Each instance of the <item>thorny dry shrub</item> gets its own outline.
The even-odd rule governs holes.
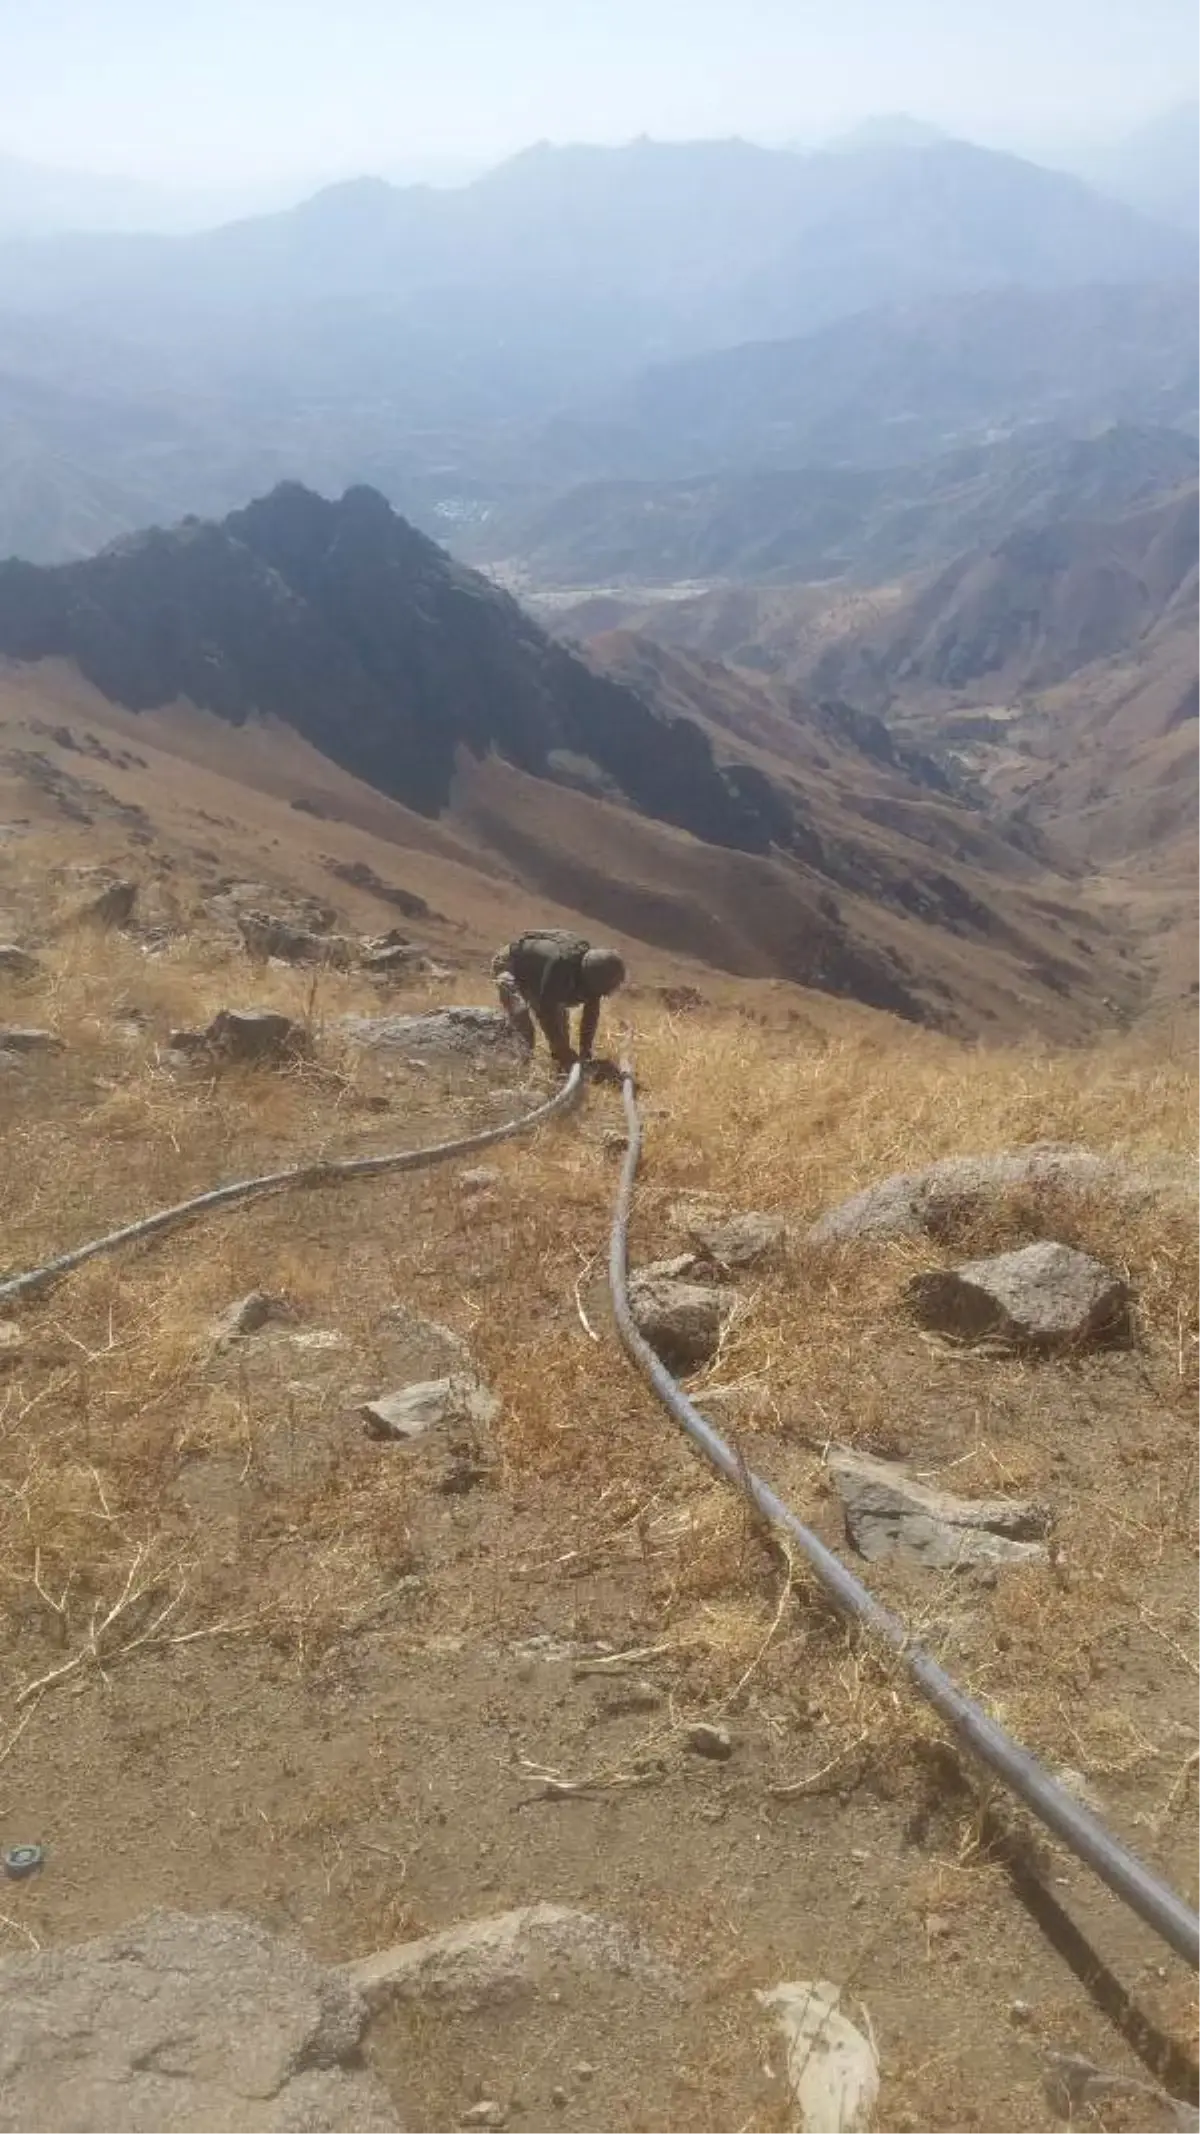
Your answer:
[[[498,1191],[472,1212],[448,1169],[424,1178],[262,1204],[82,1273],[27,1314],[28,1348],[0,1382],[0,1604],[10,1618],[5,1667],[21,1723],[43,1678],[191,1636],[263,1637],[305,1663],[352,1630],[420,1571],[431,1622],[562,1620],[574,1635],[621,1635],[662,1653],[672,1681],[671,1719],[754,1707],[767,1727],[782,1785],[913,1784],[935,1724],[904,1688],[898,1662],[857,1647],[811,1580],[701,1464],[631,1372],[606,1323],[603,1272],[616,1168],[600,1137],[621,1119],[615,1096],[593,1091],[581,1119],[497,1152]],[[1058,1512],[1055,1560],[973,1593],[964,1617],[953,1577],[915,1585],[881,1569],[871,1581],[1034,1748],[1096,1774],[1137,1777],[1160,1830],[1180,1810],[1183,1751],[1167,1737],[1192,1696],[1196,1226],[1184,1204],[1013,1195],[956,1245],[979,1251],[1050,1233],[1127,1269],[1140,1300],[1137,1352],[1047,1365],[938,1349],[907,1326],[899,1299],[907,1275],[954,1255],[922,1239],[861,1253],[815,1254],[794,1243],[781,1265],[740,1277],[738,1309],[716,1360],[690,1390],[739,1385],[748,1396],[725,1427],[827,1540],[844,1545],[823,1459],[831,1440],[894,1456],[960,1494],[1045,1493]],[[5,1263],[16,1266],[211,1183],[270,1165],[435,1139],[494,1120],[489,1079],[392,1069],[339,1043],[337,1015],[378,1005],[378,994],[354,976],[250,968],[229,942],[191,934],[151,958],[122,937],[67,932],[46,955],[48,975],[22,994],[22,1019],[48,1021],[68,1044],[36,1077],[6,1138]],[[1126,1039],[1075,1053],[966,1046],[896,1024],[788,1033],[725,1011],[678,1018],[640,1004],[631,1035],[647,1128],[634,1231],[635,1261],[681,1247],[689,1197],[715,1209],[775,1209],[802,1223],[868,1181],[940,1156],[1065,1140],[1170,1171],[1191,1143],[1192,1065]],[[214,1376],[209,1327],[222,1303],[254,1286],[287,1293],[305,1319],[342,1331],[369,1377],[379,1314],[398,1296],[459,1329],[503,1401],[494,1484],[528,1514],[491,1583],[451,1587],[421,1554],[419,1490],[408,1468],[357,1453],[311,1471],[299,1453],[344,1423],[336,1378],[292,1398],[287,1361],[254,1385]],[[315,1064],[286,1073],[179,1074],[160,1060],[166,1028],[250,1000],[301,1016],[318,1038]],[[219,1472],[238,1503],[237,1549],[188,1478]],[[1125,1677],[1150,1666],[1163,1726],[1150,1726]],[[389,995],[389,1007],[432,1005],[428,987]],[[527,1101],[547,1093],[540,1065],[527,1077]],[[478,976],[438,993],[480,998]]]

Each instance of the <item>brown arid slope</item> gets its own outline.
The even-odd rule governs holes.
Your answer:
[[[694,1456],[620,1355],[602,1286],[621,1113],[598,1086],[578,1116],[495,1153],[492,1182],[472,1186],[459,1167],[264,1200],[102,1261],[12,1314],[0,1387],[0,1597],[5,1841],[44,1844],[43,1872],[5,1887],[0,1943],[54,1949],[162,1906],[242,1912],[336,1960],[527,1901],[575,1905],[635,1927],[683,1971],[691,1997],[616,2024],[599,1988],[581,2010],[548,1998],[463,2020],[422,2002],[372,2023],[365,2048],[403,2126],[458,2124],[486,2098],[514,2129],[785,2127],[791,2116],[754,1992],[795,1977],[830,1978],[868,2011],[883,2066],[878,2123],[903,2130],[1056,2127],[1042,2079],[1054,2051],[1187,2093],[1194,2029],[1190,1975],[1075,1862],[1029,1831],[959,1760],[891,1664],[850,1638],[811,1584]],[[1044,1497],[1056,1516],[1053,1560],[958,1576],[874,1565],[866,1572],[965,1684],[1194,1901],[1196,1224],[1187,1206],[1006,1197],[970,1235],[829,1257],[803,1245],[803,1225],[871,1179],[942,1156],[1058,1139],[1170,1172],[1187,1153],[1196,1109],[1192,1048],[1163,1041],[965,1043],[814,992],[708,974],[706,1004],[674,1013],[655,989],[699,980],[694,963],[645,954],[604,1030],[635,1054],[648,1136],[633,1245],[639,1263],[678,1249],[688,1208],[777,1211],[797,1226],[781,1261],[738,1279],[738,1311],[696,1394],[737,1387],[724,1417],[745,1452],[836,1550],[848,1547],[826,1463],[831,1441],[894,1457],[960,1494]],[[338,1019],[381,1003],[362,975],[251,964],[211,909],[214,881],[252,873],[272,900],[321,894],[347,929],[394,922],[385,899],[330,875],[324,856],[362,861],[446,914],[417,928],[459,974],[396,989],[397,1008],[488,998],[485,952],[530,899],[450,822],[421,824],[383,801],[371,827],[314,817],[265,792],[266,777],[348,808],[361,791],[264,731],[234,736],[181,714],[100,718],[68,678],[44,723],[70,726],[74,745],[8,727],[0,783],[0,913],[38,968],[0,979],[0,1020],[49,1029],[63,1044],[4,1073],[4,1270],[16,1269],[191,1191],[274,1164],[413,1146],[490,1124],[547,1092],[544,1066],[388,1062],[347,1042]],[[1034,1234],[1060,1236],[1127,1270],[1138,1292],[1136,1347],[1038,1364],[932,1343],[904,1319],[898,1294],[911,1272]],[[405,1449],[366,1438],[357,1405],[391,1386],[412,1313],[449,1325],[499,1399],[497,1417],[468,1444]],[[185,1068],[166,1057],[167,1031],[226,1005],[278,1007],[306,1022],[313,1057],[287,1071]],[[252,1288],[284,1297],[295,1318],[220,1350],[213,1319]],[[111,873],[141,885],[125,932],[80,923],[79,907]],[[713,1762],[687,1746],[697,1722],[727,1729],[729,1756]]]
[[[713,971],[746,978],[799,980],[959,1032],[1031,1028],[1076,1038],[1112,1019],[1106,998],[1135,1013],[1141,981],[1115,911],[1098,920],[1084,909],[1077,884],[992,833],[979,815],[927,790],[832,727],[822,737],[790,724],[770,698],[732,688],[721,725],[722,679],[680,662],[657,679],[663,702],[642,715],[676,723],[681,704],[719,779],[727,762],[754,814],[785,809],[793,852],[752,853],[711,844],[604,797],[605,781],[594,762],[567,759],[552,782],[490,755],[460,753],[443,814],[422,816],[356,780],[283,723],[252,719],[237,727],[185,704],[136,715],[106,702],[64,663],[11,664],[0,677],[0,751],[24,809],[43,792],[59,816],[80,809],[101,824],[142,808],[199,854],[236,841],[244,873],[256,879],[264,850],[298,848],[309,894],[329,896],[329,862],[364,860],[382,877],[412,887],[452,923],[451,934],[480,950],[542,918],[603,926],[646,967],[684,958],[704,991]],[[558,781],[569,776],[592,786],[586,793]]]

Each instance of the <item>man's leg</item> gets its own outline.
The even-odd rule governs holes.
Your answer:
[[[532,1053],[535,1046],[535,1030],[533,1017],[515,981],[509,972],[502,970],[496,974],[498,992],[502,1008],[513,1030],[527,1050]]]

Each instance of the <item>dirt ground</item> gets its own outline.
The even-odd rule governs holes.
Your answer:
[[[617,1098],[593,1089],[581,1114],[494,1153],[495,1184],[465,1189],[459,1167],[263,1200],[99,1262],[13,1315],[21,1337],[0,1374],[0,1842],[46,1845],[43,1873],[3,1890],[2,1945],[68,1943],[162,1905],[243,1911],[334,1959],[530,1900],[572,1904],[626,1921],[682,1966],[700,1997],[639,2027],[619,1998],[503,2022],[398,2014],[375,2022],[368,2045],[407,2125],[454,2125],[479,2095],[502,2099],[510,2128],[784,2127],[780,2050],[752,1995],[786,1978],[830,1978],[868,2011],[883,2067],[878,2125],[898,2129],[1054,2127],[1041,2079],[1052,2049],[1195,2092],[1193,1980],[1145,1928],[958,1760],[895,1666],[852,1638],[808,1579],[699,1460],[626,1363],[607,1324],[603,1274],[620,1142]],[[1044,1496],[1057,1518],[1051,1564],[941,1577],[871,1567],[869,1582],[1023,1742],[1092,1796],[1116,1831],[1196,1901],[1195,1234],[1187,1210],[1042,1203],[998,1207],[987,1235],[831,1257],[793,1243],[780,1266],[740,1277],[738,1315],[697,1392],[738,1385],[737,1443],[833,1548],[848,1546],[824,1458],[833,1441],[895,1456],[958,1493]],[[53,1027],[65,1045],[3,1078],[6,1195],[0,1265],[11,1270],[202,1186],[277,1162],[422,1144],[493,1123],[547,1092],[542,1069],[387,1063],[338,1037],[339,1013],[380,1003],[363,979],[256,967],[203,914],[198,882],[175,871],[175,922],[144,939],[67,924],[82,884],[31,835],[0,844],[0,908],[21,937],[40,934],[41,976],[3,983],[0,1020]],[[1062,1138],[1158,1162],[1186,1152],[1195,1092],[1187,1051],[1128,1039],[1090,1053],[968,1047],[797,994],[673,1014],[646,991],[626,1001],[648,1128],[634,1258],[678,1249],[681,1199],[811,1217],[870,1178],[946,1153]],[[1127,1268],[1140,1299],[1131,1349],[1037,1365],[930,1343],[904,1320],[898,1291],[913,1269],[1031,1234],[1056,1234]],[[418,1317],[457,1332],[502,1405],[494,1428],[407,1449],[366,1437],[360,1402],[439,1364]],[[309,1018],[315,1061],[285,1073],[183,1070],[163,1059],[168,1025],[254,998]],[[286,1296],[294,1316],[224,1350],[212,1343],[216,1314],[254,1287]],[[470,959],[455,983],[401,988],[387,1006],[487,995]],[[687,1746],[696,1719],[728,1726],[733,1753],[713,1762]],[[1123,2104],[1094,2125],[1145,2124]]]

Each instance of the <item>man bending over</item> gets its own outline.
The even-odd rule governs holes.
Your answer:
[[[535,1046],[535,1018],[542,1031],[555,1063],[565,1072],[575,1064],[576,1055],[571,1048],[569,1014],[574,1007],[581,1007],[578,1059],[585,1064],[591,1060],[602,1000],[619,989],[626,976],[623,960],[613,951],[593,948],[587,940],[556,929],[526,933],[512,942],[493,959],[492,969],[506,1016],[529,1050]]]

